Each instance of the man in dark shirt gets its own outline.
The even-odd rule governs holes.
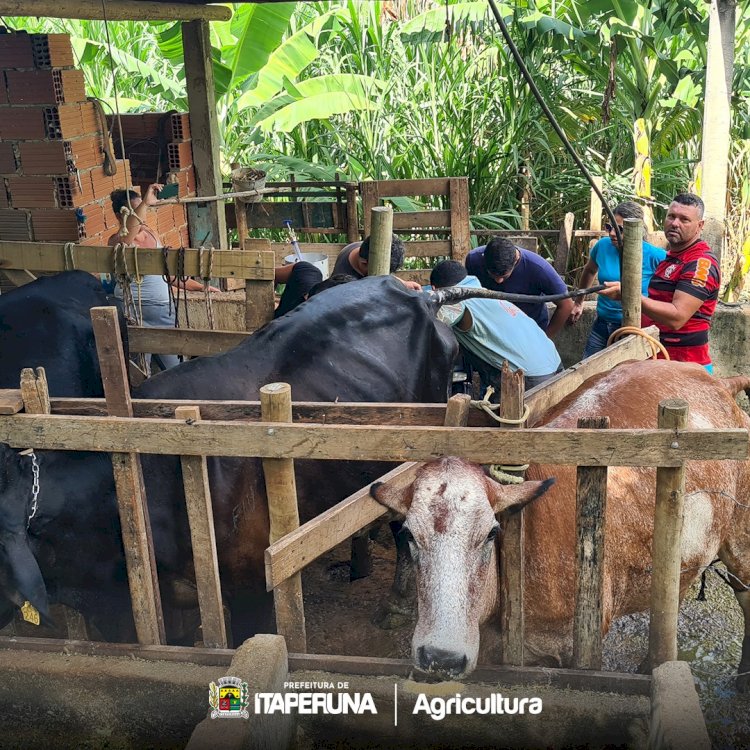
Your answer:
[[[704,366],[709,372],[713,372],[709,351],[708,337],[712,318],[717,302],[721,279],[719,263],[709,246],[702,239],[704,204],[698,196],[686,193],[677,195],[670,204],[664,225],[665,235],[668,242],[666,258],[657,266],[649,284],[647,297],[642,297],[642,325],[656,324],[660,332],[660,339],[672,360],[695,362]],[[599,293],[614,299],[620,299],[621,291],[620,282],[607,282],[607,289]]]
[[[485,288],[504,292],[534,295],[547,295],[564,293],[568,290],[561,278],[548,262],[536,254],[516,246],[505,238],[494,238],[485,246],[481,246],[471,251],[466,257],[465,264],[468,273],[477,277]],[[553,338],[563,327],[573,309],[573,302],[568,298],[555,303],[556,309],[550,321],[545,303],[518,303],[518,307],[536,322],[549,338]]]
[[[369,236],[362,241],[350,243],[343,248],[339,254],[334,265],[333,274],[344,274],[352,276],[357,280],[368,275],[369,246],[370,238]],[[403,263],[405,251],[403,242],[395,234],[392,235],[391,252],[390,272],[393,273],[399,269]]]

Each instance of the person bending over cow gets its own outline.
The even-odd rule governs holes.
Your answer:
[[[143,198],[134,191],[121,189],[113,191],[110,196],[112,207],[120,223],[120,231],[109,237],[108,244],[114,246],[120,243],[141,248],[159,248],[164,247],[157,233],[148,226],[147,221],[148,209],[157,203],[157,194],[163,187],[158,184],[153,184],[148,187]],[[136,309],[142,311],[142,325],[152,327],[175,327],[175,309],[170,303],[170,291],[163,277],[155,275],[146,275],[140,285],[134,282],[130,285],[132,296]],[[147,355],[148,360],[156,359],[163,370],[177,365],[180,361],[176,355]],[[192,291],[202,290],[204,285],[194,280],[178,281],[173,277],[170,285]],[[122,299],[123,291],[118,284],[114,295]],[[213,287],[208,287],[212,291],[219,291]]]
[[[363,240],[350,243],[343,248],[336,259],[332,275],[342,274],[351,276],[355,279],[361,279],[368,275],[370,240],[369,236]],[[393,233],[391,245],[390,273],[393,274],[400,269],[404,261],[405,247],[401,239]],[[416,282],[401,280],[407,287],[416,291],[422,291],[421,286]]]
[[[656,324],[660,332],[660,339],[672,360],[700,363],[712,374],[713,366],[710,358],[708,338],[713,314],[716,307],[721,280],[719,263],[708,244],[701,239],[704,208],[703,201],[696,195],[686,193],[677,195],[669,206],[664,225],[667,242],[667,256],[657,267],[648,285],[648,296],[642,296],[642,326]],[[621,299],[621,282],[607,282],[608,288],[599,293],[615,300]]]
[[[465,361],[480,374],[483,390],[490,384],[499,392],[502,362],[507,360],[513,372],[519,369],[524,372],[525,387],[529,389],[543,382],[562,369],[561,360],[553,342],[543,332],[536,322],[515,305],[507,301],[486,299],[470,299],[458,304],[442,306],[438,314],[439,318],[451,326],[461,346]],[[447,260],[440,263],[431,271],[430,282],[435,289],[451,286],[479,288],[481,284],[475,276],[468,275],[463,265],[457,261]]]
[[[584,267],[578,286],[582,288],[590,287],[597,274],[600,283],[620,280],[620,254],[616,242],[615,227],[606,222],[605,227],[609,233],[608,237],[601,238],[592,248],[589,259]],[[596,317],[593,323],[583,354],[584,359],[605,348],[610,335],[622,325],[622,304],[606,296],[599,295],[597,299]],[[647,294],[650,280],[659,263],[666,257],[666,251],[643,240],[642,261],[642,293]],[[622,233],[624,219],[629,218],[644,219],[643,208],[634,202],[621,202],[614,210],[615,220]],[[582,314],[584,298],[577,297],[570,318],[571,325],[577,323]]]
[[[344,274],[335,274],[327,279],[323,280],[321,271],[313,265],[304,261],[299,262],[275,269],[275,283],[285,283],[286,286],[278,306],[274,313],[274,319],[280,317],[293,309],[312,296],[335,286],[353,281],[355,277]]]
[[[567,289],[561,278],[547,261],[534,253],[516,246],[505,238],[494,238],[485,246],[478,247],[467,254],[465,262],[467,273],[479,279],[482,287],[503,292],[536,295],[549,295],[565,293]],[[538,324],[537,325],[552,339],[563,327],[573,309],[573,302],[569,299],[564,299],[555,303],[556,309],[550,321],[545,303],[521,303],[517,306]]]

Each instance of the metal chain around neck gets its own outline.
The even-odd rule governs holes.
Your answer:
[[[20,455],[27,455],[31,457],[32,467],[32,485],[31,494],[32,498],[31,507],[31,511],[27,519],[27,531],[30,526],[31,521],[36,515],[38,508],[38,498],[40,490],[39,480],[40,474],[38,460],[32,448],[27,451],[23,451]]]

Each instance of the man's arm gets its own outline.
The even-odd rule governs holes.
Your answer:
[[[593,259],[589,259],[583,269],[579,282],[579,288],[585,289],[591,286],[595,277],[598,272],[598,265]],[[573,325],[580,319],[583,310],[584,296],[576,297],[573,304],[573,308],[570,315],[570,321]]]
[[[676,331],[683,327],[687,322],[701,306],[705,300],[678,289],[675,293],[671,302],[653,300],[648,297],[641,296],[642,312],[655,322]],[[621,300],[621,282],[606,282],[607,288],[599,293],[614,300]]]
[[[141,225],[147,223],[146,218],[148,210],[151,206],[155,205],[157,201],[156,193],[164,187],[160,184],[154,183],[148,187],[143,199],[135,209],[133,214],[128,215],[126,221],[126,226],[129,232],[120,241],[129,245],[134,243],[134,240],[140,229]]]
[[[572,300],[568,298],[555,303],[556,309],[549,323],[546,333],[549,338],[553,339],[565,325],[573,310],[574,305]]]

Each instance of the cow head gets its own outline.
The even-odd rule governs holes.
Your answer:
[[[435,674],[444,679],[459,678],[471,672],[476,665],[479,648],[479,627],[492,613],[497,600],[498,572],[495,543],[500,527],[495,514],[520,508],[543,494],[554,481],[528,482],[518,485],[502,485],[487,477],[480,466],[458,458],[446,457],[425,465],[419,472],[412,484],[404,488],[391,487],[387,484],[373,484],[371,491],[373,498],[406,517],[401,533],[406,535],[417,572],[418,619],[412,642],[412,657],[418,670]]]

